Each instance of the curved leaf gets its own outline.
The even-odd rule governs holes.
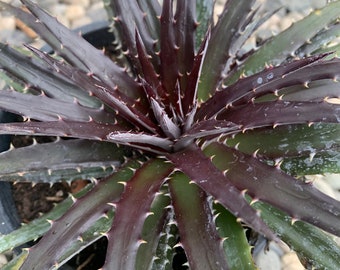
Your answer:
[[[139,169],[135,173],[131,179],[126,185],[125,190],[120,199],[116,204],[115,217],[111,229],[107,232],[108,243],[107,254],[105,263],[103,269],[137,269],[136,260],[138,248],[146,241],[142,236],[143,226],[147,216],[150,212],[152,202],[164,181],[167,176],[172,172],[173,168],[172,164],[168,163],[160,159],[153,159],[146,163]],[[152,258],[148,257],[143,259],[152,262]]]
[[[0,236],[0,252],[3,253],[13,248],[37,239],[44,235],[51,227],[50,221],[59,219],[72,205],[74,202],[74,198],[78,199],[79,198],[87,193],[94,185],[90,184],[83,189],[79,192],[74,195],[74,197],[69,197],[64,200],[56,205],[51,211],[34,220],[27,224],[22,225],[21,227],[14,231],[8,234]]]
[[[214,214],[216,215],[215,220],[216,225],[220,234],[223,238],[223,246],[225,250],[226,255],[228,264],[230,269],[235,270],[243,269],[244,270],[255,270],[256,268],[253,261],[251,253],[251,247],[248,242],[243,226],[239,223],[235,217],[220,204],[214,204]]]
[[[262,70],[265,66],[271,64],[276,65],[280,64],[299,48],[319,32],[339,18],[340,10],[340,1],[335,1],[330,3],[320,10],[317,10],[313,12],[308,16],[294,24],[286,30],[275,36],[264,44],[251,55],[247,58],[245,62],[239,65],[237,71],[228,76],[225,81],[226,84],[230,84],[238,79],[243,74],[248,76]]]
[[[226,177],[225,173],[217,168],[207,156],[205,156],[201,149],[197,145],[192,145],[182,151],[167,155],[167,158],[180,170],[184,173],[194,182],[207,193],[213,197],[236,216],[253,228],[270,239],[277,240],[276,236],[274,234],[258,216],[256,212],[246,201],[242,192],[237,188],[229,177]]]
[[[213,163],[221,170],[226,170],[226,175],[235,186],[241,190],[246,190],[255,200],[259,200],[267,202],[284,211],[297,220],[304,220],[335,235],[340,236],[340,229],[337,225],[340,221],[340,202],[326,195],[318,190],[309,183],[298,180],[282,172],[279,168],[268,166],[254,157],[229,148],[219,143],[211,143],[205,150],[206,155],[213,155]]]
[[[189,266],[193,269],[198,269],[202,270],[211,269],[229,269],[222,245],[222,239],[220,238],[212,221],[212,210],[207,200],[207,194],[196,185],[194,183],[190,183],[190,179],[182,173],[174,173],[169,180],[169,187],[180,235],[180,242],[184,249],[188,258]]]
[[[118,201],[122,192],[124,191],[124,185],[121,183],[130,180],[133,176],[134,172],[140,165],[138,161],[130,161],[118,171],[109,177],[100,181],[84,196],[76,200],[70,209],[60,219],[53,221],[51,228],[37,244],[29,250],[28,256],[22,266],[22,269],[52,269],[58,261],[58,258],[62,257],[72,242],[76,241],[78,237],[94,224],[94,223],[114,207],[111,204]],[[58,249],[56,249],[54,242],[58,238]]]
[[[265,221],[291,248],[298,253],[298,255],[303,257],[306,262],[315,269],[336,269],[340,268],[340,247],[331,237],[315,227],[306,223],[300,221],[292,222],[291,218],[275,208],[265,203],[257,202],[253,206],[261,212],[261,216]]]
[[[261,129],[249,130],[244,133],[240,133],[226,140],[226,144],[231,147],[235,147],[242,152],[251,155],[256,152],[259,156],[263,156],[270,159],[279,159],[285,157],[293,157],[301,155],[307,156],[318,153],[320,151],[327,151],[337,147],[340,143],[340,128],[339,124],[329,123],[317,123],[312,125],[303,124],[301,125],[295,125],[279,126],[274,129]]]
[[[10,150],[6,152],[0,153],[0,172],[1,170],[0,180],[5,181],[19,181],[47,182],[51,183],[62,180],[71,181],[78,178],[87,179],[94,177],[99,177],[106,176],[114,171],[118,167],[119,167],[129,153],[127,149],[122,147],[115,146],[117,145],[101,142],[82,140],[60,140],[56,142],[40,144],[36,143],[30,146]]]

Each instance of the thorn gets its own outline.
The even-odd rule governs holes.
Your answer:
[[[225,177],[226,177],[229,170],[230,169],[227,169],[222,172]]]
[[[309,161],[312,162],[314,157],[316,154],[315,152],[311,152],[309,155]]]
[[[292,225],[296,224],[294,223],[300,220],[297,218],[292,218],[291,221],[291,225]]]
[[[257,198],[253,198],[250,203],[250,205],[252,205],[259,201],[259,199]]]
[[[276,169],[280,169],[281,166],[283,162],[283,159],[277,159],[276,161],[275,159],[275,164],[274,165]]]
[[[117,204],[110,202],[106,204],[110,206],[111,206],[115,208],[116,208]]]
[[[257,153],[258,153],[260,149],[258,149],[260,148],[256,149],[252,155],[254,158],[257,158]]]
[[[241,191],[241,195],[244,197],[245,197],[248,190],[249,189],[244,189]]]
[[[241,223],[243,222],[243,219],[239,217],[237,219],[236,217],[236,222]]]

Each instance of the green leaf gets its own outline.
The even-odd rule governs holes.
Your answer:
[[[340,269],[340,246],[331,237],[315,227],[306,223],[299,221],[297,221],[292,224],[291,218],[275,208],[265,203],[257,202],[253,206],[261,212],[261,216],[265,221],[280,237],[286,243],[309,263],[315,269]],[[333,225],[337,227],[337,224]]]
[[[169,184],[170,194],[172,199],[180,236],[181,237],[180,241],[186,253],[190,267],[193,269],[207,270],[205,269],[228,269],[227,263],[222,245],[222,240],[219,236],[213,223],[211,222],[213,218],[212,210],[208,202],[206,193],[199,188],[196,184],[190,183],[190,179],[182,173],[177,173],[172,175]]]
[[[142,270],[146,269],[150,269],[150,260],[154,266],[155,264],[155,260],[159,260],[159,257],[167,256],[166,254],[169,249],[165,244],[163,249],[159,248],[157,249],[162,234],[167,234],[163,231],[168,221],[169,216],[169,212],[168,208],[170,205],[171,201],[169,196],[164,193],[168,191],[167,187],[161,189],[159,193],[155,198],[151,206],[150,213],[144,222],[142,234],[142,238],[145,242],[140,246],[137,253],[136,264],[137,268]],[[158,252],[162,252],[162,256],[157,255],[156,248]]]
[[[239,151],[231,149],[222,144],[217,143],[213,143],[206,147],[205,152],[208,156],[213,156],[213,162],[220,170],[224,170],[226,175],[235,186],[240,190],[244,190],[256,200],[265,201],[287,213],[291,216],[297,219],[306,221],[335,235],[340,236],[340,228],[336,225],[340,220],[340,201],[339,201],[328,196],[317,189],[310,183],[306,183],[288,175],[276,167],[267,165],[259,160],[256,155],[246,155]]]
[[[213,22],[214,1],[212,0],[197,0],[196,3],[196,19],[198,23],[198,25],[196,31],[196,50],[198,50],[201,45],[201,44],[205,38],[206,33],[207,34],[209,26],[211,26]]]
[[[293,24],[291,27],[270,39],[251,55],[247,58],[245,62],[239,66],[237,71],[226,78],[225,83],[229,85],[237,80],[243,74],[248,76],[264,69],[265,65],[271,65],[269,64],[278,65],[284,61],[301,46],[308,42],[315,35],[326,27],[331,23],[339,18],[340,10],[340,1],[333,1],[323,8],[315,11],[303,19]]]
[[[175,218],[174,214],[173,207],[168,207],[168,212],[162,233],[158,243],[157,249],[155,254],[156,258],[154,258],[153,264],[151,269],[154,270],[164,269],[165,270],[173,270],[173,259],[175,255],[175,251],[178,237],[179,237],[177,225],[176,227],[175,222]]]
[[[284,157],[293,157],[301,155],[306,155],[315,154],[321,151],[327,151],[337,147],[340,143],[340,125],[332,123],[316,123],[316,124],[309,126],[307,124],[279,126],[274,129],[256,129],[237,134],[234,138],[229,138],[226,140],[226,144],[231,147],[236,147],[242,152],[250,155],[256,152],[260,155],[270,159],[276,159]]]
[[[253,261],[251,253],[251,247],[248,242],[243,226],[237,220],[235,216],[225,209],[222,205],[218,204],[214,204],[214,214],[216,215],[215,222],[218,229],[219,234],[223,237],[223,246],[226,254],[228,265],[231,270],[255,270],[256,268]]]
[[[110,143],[82,140],[58,140],[57,142],[40,144],[35,144],[26,147],[9,150],[0,154],[0,179],[3,181],[16,181],[20,180],[37,182],[42,181],[51,183],[62,180],[66,180],[70,181],[78,178],[89,179],[93,177],[103,177],[113,172],[116,168],[120,166],[128,152],[126,148],[122,147],[118,147],[114,144]]]
[[[50,229],[51,225],[50,221],[55,220],[59,218],[71,207],[75,200],[71,197],[69,197],[64,200],[56,205],[51,211],[36,219],[27,224],[22,225],[21,227],[14,231],[8,234],[0,236],[0,253],[7,251],[26,243],[37,239],[42,236]],[[74,198],[79,198],[87,193],[93,186],[92,184],[86,186],[83,190],[74,195]]]
[[[310,154],[297,157],[291,157],[283,158],[280,168],[284,171],[292,175],[311,175],[315,174],[336,173],[340,173],[340,156],[339,149],[335,148],[335,150],[328,150]]]
[[[246,18],[249,12],[250,13],[253,0],[231,0],[226,3],[223,11],[216,25],[212,28],[211,37],[208,46],[202,69],[198,91],[198,99],[203,101],[208,99],[210,94],[214,93],[218,84],[222,79],[222,73],[226,66],[227,61],[230,57],[229,52],[230,47],[237,38],[239,33],[238,31],[246,22]]]

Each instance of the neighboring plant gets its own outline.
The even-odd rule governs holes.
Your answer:
[[[217,22],[213,23],[213,0],[180,0],[173,9],[172,0],[163,0],[162,7],[157,0],[120,0],[104,1],[113,23],[112,31],[117,37],[116,54],[107,56],[104,52],[93,47],[77,33],[72,32],[30,1],[22,0],[31,14],[4,3],[0,4],[39,34],[57,53],[54,57],[28,45],[20,49],[0,43],[0,66],[8,87],[0,91],[0,108],[23,116],[24,122],[0,124],[0,134],[9,134],[60,137],[57,141],[10,150],[0,155],[1,181],[53,182],[83,178],[92,182],[79,194],[57,205],[54,210],[11,234],[0,237],[0,252],[44,235],[39,242],[8,265],[6,269],[56,269],[85,247],[104,236],[108,239],[107,255],[103,269],[171,269],[177,249],[182,246],[191,269],[256,269],[251,254],[250,230],[263,235],[270,241],[283,240],[299,254],[306,265],[324,269],[340,269],[340,249],[331,238],[319,229],[340,237],[340,202],[320,192],[301,177],[308,174],[340,172],[340,105],[335,102],[339,95],[340,60],[334,56],[340,45],[334,42],[339,34],[340,0],[312,13],[283,32],[264,41],[252,50],[244,50],[244,45],[254,33],[272,14],[260,17],[251,0],[228,0]]]

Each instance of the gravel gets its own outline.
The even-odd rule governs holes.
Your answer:
[[[58,18],[58,20],[70,28],[74,29],[92,22],[106,20],[107,16],[103,8],[103,4],[101,0],[38,0],[39,5]],[[259,36],[265,38],[288,27],[291,23],[298,20],[309,13],[312,9],[316,9],[320,8],[326,4],[327,0],[306,0],[302,1],[290,0],[260,0],[256,1],[261,5],[262,12],[264,12],[282,7],[279,12],[272,17],[270,21],[263,26],[259,31]],[[299,261],[295,253],[290,250],[285,244],[271,244],[269,252],[264,251],[264,246],[260,242],[261,246],[254,247],[258,250],[255,259],[260,269],[265,270],[299,270],[304,268]],[[29,43],[42,44],[33,39],[36,38],[35,34],[23,28],[17,19],[3,12],[0,12],[0,41],[14,44]],[[319,175],[310,177],[317,187],[331,196],[340,199],[340,175],[329,175],[323,176]],[[223,6],[224,0],[217,0],[217,14],[222,10]],[[5,0],[5,2],[9,2],[17,6],[21,6],[20,1],[16,0]],[[0,268],[5,257],[0,254]],[[287,13],[290,16],[286,17]]]

